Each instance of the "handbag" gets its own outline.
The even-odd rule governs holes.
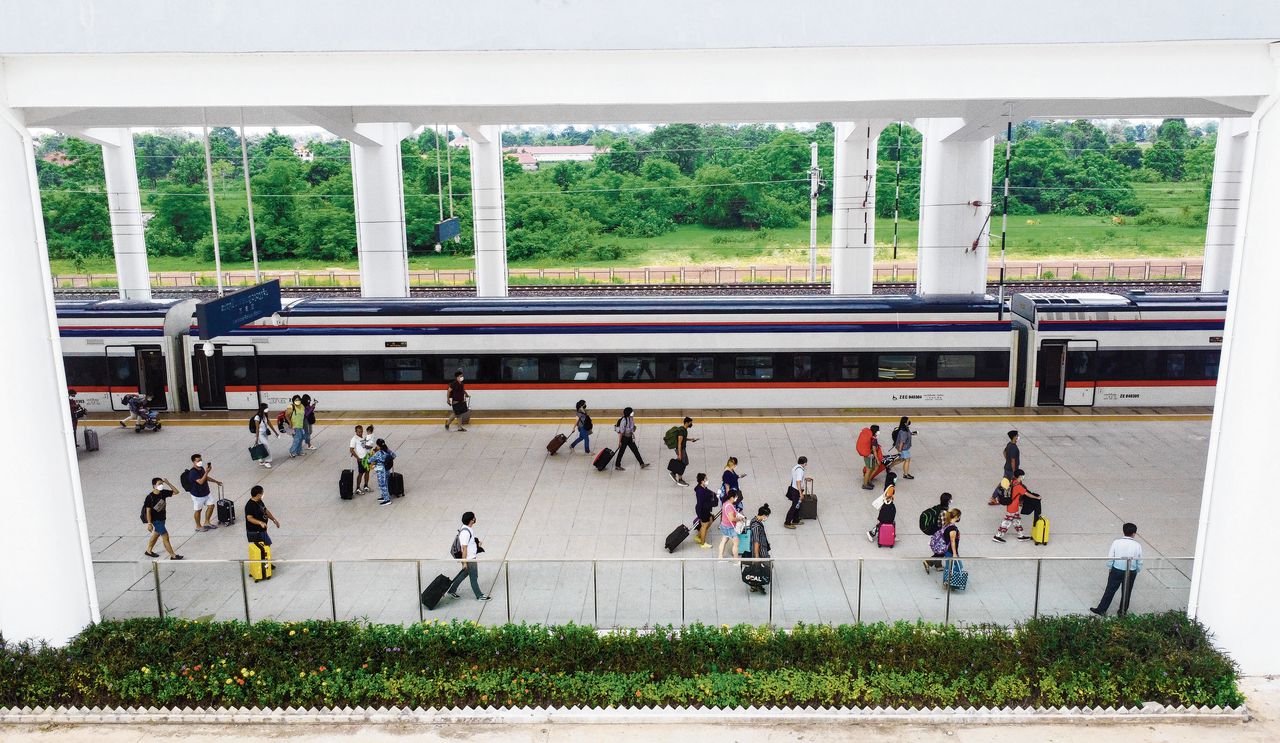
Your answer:
[[[745,562],[742,564],[741,575],[742,580],[746,585],[759,586],[768,586],[771,582],[771,565],[767,562]]]
[[[263,444],[256,444],[248,448],[252,460],[257,461],[264,459],[268,456],[269,453],[267,447]]]
[[[954,559],[949,561],[944,573],[944,583],[953,590],[960,591],[964,591],[967,587],[969,575],[968,571],[964,570],[962,561],[958,559]]]
[[[744,532],[737,535],[738,554],[750,554],[751,534]]]
[[[872,501],[871,506],[873,510],[878,511],[885,503],[885,497],[883,493]]]

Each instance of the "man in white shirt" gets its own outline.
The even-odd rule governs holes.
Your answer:
[[[1100,616],[1105,615],[1116,592],[1123,583],[1125,587],[1118,612],[1121,617],[1126,614],[1132,598],[1133,583],[1137,574],[1142,568],[1142,546],[1134,537],[1138,531],[1134,523],[1124,523],[1123,528],[1123,537],[1115,540],[1110,547],[1109,556],[1109,573],[1106,588],[1098,606],[1089,608],[1091,612]]]
[[[461,552],[457,557],[462,561],[462,568],[453,580],[447,594],[456,599],[461,598],[457,591],[464,579],[469,577],[472,590],[477,600],[487,601],[491,598],[482,592],[478,583],[478,567],[476,560],[483,550],[480,540],[476,537],[475,530],[476,518],[474,512],[468,511],[462,515],[462,527],[458,533],[457,539]]]
[[[363,425],[355,425],[354,434],[349,443],[349,453],[355,460],[356,477],[354,483],[354,492],[366,492],[370,491],[369,482],[369,470],[366,459],[368,452]],[[363,488],[361,483],[363,480]]]
[[[784,528],[794,529],[803,522],[800,518],[800,503],[803,493],[805,474],[805,467],[808,457],[802,456],[797,459],[797,463],[793,468],[786,496],[791,502],[784,521]]]

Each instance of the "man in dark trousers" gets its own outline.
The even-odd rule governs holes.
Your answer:
[[[469,395],[465,389],[465,379],[463,371],[460,369],[455,372],[454,381],[449,384],[447,395],[447,402],[451,410],[444,426],[446,430],[450,429],[451,423],[455,420],[459,422],[458,432],[464,432],[468,429],[464,427],[469,418]]]
[[[1132,597],[1133,584],[1137,574],[1142,568],[1142,546],[1135,538],[1137,527],[1132,523],[1125,523],[1122,528],[1123,537],[1116,539],[1112,544],[1109,551],[1109,570],[1107,584],[1098,606],[1089,608],[1091,612],[1100,616],[1105,615],[1116,592],[1124,583],[1125,587],[1118,613],[1121,617],[1127,613]]]
[[[1004,447],[1003,454],[1004,459],[1003,468],[1003,478],[1012,481],[1015,472],[1019,469],[1021,464],[1020,451],[1018,446],[1019,432],[1015,430],[1007,431],[1007,436],[1009,440],[1008,444]],[[994,495],[989,501],[988,505],[1000,505],[998,500]]]
[[[689,437],[689,430],[693,425],[693,419],[689,417],[683,417],[682,425],[675,428],[676,436],[675,458],[687,468],[689,461],[687,449],[687,444],[698,440]],[[689,484],[683,478],[683,473],[669,472],[674,483],[688,488]]]

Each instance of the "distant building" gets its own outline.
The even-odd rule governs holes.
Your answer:
[[[310,162],[314,160],[314,155],[311,151],[306,143],[295,142],[293,149],[296,156],[301,160],[305,162]]]
[[[51,151],[42,156],[42,160],[51,164],[63,167],[73,164],[76,160],[69,158],[63,151]]]
[[[504,152],[515,157],[523,169],[527,171],[536,171],[542,164],[553,164],[559,162],[589,162],[598,154],[608,152],[608,148],[600,148],[593,145],[519,145],[504,148]]]

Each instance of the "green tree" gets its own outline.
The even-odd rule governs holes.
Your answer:
[[[882,217],[892,217],[894,210],[895,178],[897,183],[900,219],[918,220],[919,212],[920,174],[923,136],[910,125],[901,125],[901,153],[898,146],[899,123],[895,123],[884,130],[879,137],[877,152],[876,194],[876,214]],[[898,157],[901,157],[901,176],[897,175]]]
[[[639,172],[642,159],[632,143],[624,139],[619,139],[611,145],[610,151],[596,158],[603,167],[613,172],[635,174]]]
[[[1156,131],[1156,142],[1166,142],[1171,148],[1179,150],[1191,146],[1191,137],[1185,119],[1180,118],[1164,119]]]
[[[1157,173],[1166,180],[1181,181],[1185,156],[1185,150],[1175,147],[1170,140],[1160,139],[1143,153],[1143,166]]]
[[[148,181],[153,189],[161,179],[167,178],[181,151],[181,144],[183,137],[179,132],[170,133],[138,133],[134,135],[135,154],[139,178]]]
[[[695,124],[672,124],[658,127],[645,138],[640,149],[645,151],[645,156],[663,158],[677,164],[684,175],[692,175],[704,160],[703,128]]]
[[[1123,141],[1113,145],[1108,151],[1108,154],[1112,159],[1130,169],[1135,170],[1142,167],[1142,151],[1137,145],[1130,141]]]

